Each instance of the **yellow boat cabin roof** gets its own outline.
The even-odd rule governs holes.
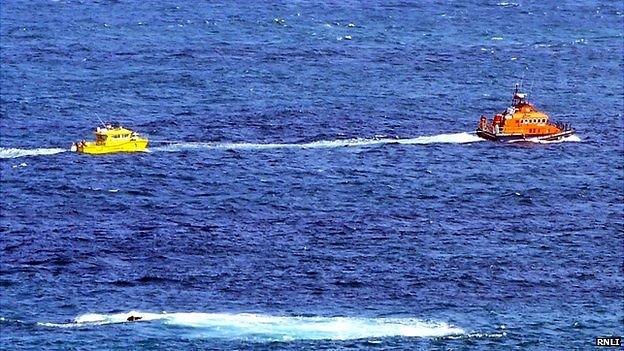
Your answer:
[[[135,131],[130,130],[118,125],[106,125],[103,127],[97,127],[96,131],[95,132],[96,135],[104,135],[114,137],[118,137],[122,136],[129,137],[134,134],[136,135]]]

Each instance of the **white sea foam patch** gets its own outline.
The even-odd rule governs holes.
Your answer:
[[[0,158],[4,159],[9,158],[15,158],[27,156],[50,155],[56,154],[69,151],[68,149],[56,148],[40,148],[30,149],[10,148],[0,147]]]
[[[191,327],[201,329],[200,337],[211,337],[246,338],[252,337],[274,340],[310,340],[327,339],[340,340],[389,337],[395,336],[418,337],[435,337],[464,334],[462,329],[438,322],[430,322],[409,318],[364,318],[342,317],[284,317],[253,314],[218,314],[196,313],[177,313],[166,320],[167,324]]]
[[[208,338],[248,339],[278,341],[297,340],[341,340],[391,337],[395,336],[414,337],[439,337],[465,334],[464,330],[446,323],[425,321],[413,318],[366,318],[344,317],[308,317],[274,316],[257,314],[201,313],[196,312],[186,313],[147,313],[132,311],[127,313],[113,314],[87,314],[77,317],[74,321],[66,323],[39,323],[40,325],[50,327],[73,327],[121,323],[141,323],[147,321],[159,321],[165,325],[190,328],[195,331],[194,336]],[[130,316],[142,318],[133,322],[128,321]]]
[[[41,326],[54,327],[68,328],[86,326],[113,324],[124,323],[129,322],[129,317],[140,317],[139,321],[150,321],[162,319],[168,316],[167,314],[157,313],[150,313],[135,311],[131,311],[126,313],[108,314],[103,314],[91,313],[80,315],[73,320],[62,323],[38,322],[37,324]]]
[[[151,148],[152,151],[166,151],[170,152],[200,149],[235,149],[239,150],[252,149],[276,149],[299,148],[303,149],[324,148],[355,147],[360,147],[387,144],[424,144],[447,143],[470,143],[484,140],[473,133],[464,133],[443,134],[431,136],[425,136],[413,138],[371,138],[367,139],[363,138],[331,140],[324,140],[305,143],[219,143],[189,142],[173,143],[168,145]]]

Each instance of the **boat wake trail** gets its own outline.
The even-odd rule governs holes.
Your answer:
[[[366,139],[362,138],[322,141],[324,140],[305,143],[216,143],[194,142],[187,142],[173,143],[168,145],[151,148],[152,151],[160,151],[171,152],[201,149],[230,149],[241,150],[250,149],[254,150],[271,149],[279,149],[298,148],[302,149],[325,148],[354,147],[362,147],[387,144],[407,144],[405,145],[420,144],[453,143],[453,144],[470,143],[484,141],[473,133],[464,133],[443,134],[431,136],[425,136],[413,138],[374,138]]]
[[[52,155],[69,151],[68,149],[58,148],[42,148],[30,149],[8,148],[0,147],[0,159],[15,158],[27,156]]]
[[[303,143],[235,143],[213,142],[172,142],[166,145],[153,147],[144,151],[151,152],[157,151],[168,152],[173,152],[210,149],[243,150],[284,149],[306,149],[352,147],[365,147],[369,146],[391,144],[414,145],[439,144],[464,144],[485,141],[474,133],[462,132],[410,138],[364,138],[325,140]],[[62,148],[45,148],[25,149],[0,147],[0,159],[15,158],[29,156],[52,155],[70,151]],[[573,135],[564,139],[553,141],[547,141],[535,139],[524,139],[517,142],[531,142],[543,144],[567,142],[581,142],[579,136]]]
[[[454,336],[466,334],[463,329],[441,322],[434,322],[424,321],[412,318],[365,318],[343,317],[297,317],[275,316],[256,314],[201,313],[197,312],[185,313],[147,313],[136,311],[131,311],[127,313],[111,314],[85,314],[68,323],[38,323],[39,326],[68,328],[123,323],[159,323],[165,326],[184,327],[192,330],[195,337],[204,338],[218,338],[266,341],[313,340],[344,340],[401,336],[408,337],[435,337]],[[139,317],[136,321],[128,321]]]

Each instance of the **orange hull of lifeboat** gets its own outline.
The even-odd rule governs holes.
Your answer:
[[[570,136],[576,132],[570,125],[550,122],[548,115],[536,109],[533,105],[526,101],[526,94],[519,93],[517,85],[514,95],[512,105],[503,112],[495,115],[491,123],[489,123],[486,116],[482,116],[476,131],[477,135],[485,139],[499,141],[510,141],[534,139],[552,141],[561,139]]]

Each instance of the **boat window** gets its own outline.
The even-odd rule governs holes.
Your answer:
[[[107,135],[98,135],[100,134],[96,135],[96,145],[100,145],[104,144],[107,137],[105,136]]]

